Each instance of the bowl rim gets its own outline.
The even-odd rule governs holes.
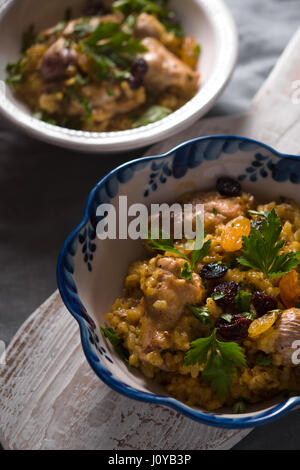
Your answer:
[[[0,93],[0,113],[26,133],[53,144],[77,150],[84,150],[88,152],[103,152],[124,151],[149,145],[162,140],[167,136],[169,137],[179,132],[190,125],[207,112],[217,100],[227,85],[233,73],[237,59],[238,49],[238,33],[232,14],[224,0],[194,0],[210,18],[215,37],[220,36],[220,42],[212,74],[199,90],[196,95],[183,106],[160,121],[135,129],[113,132],[88,132],[60,127],[38,120],[18,107],[10,98],[5,96],[6,83],[3,92]],[[7,12],[18,0],[0,0],[0,25]]]
[[[119,379],[113,376],[111,372],[102,364],[91,348],[84,319],[80,313],[79,306],[70,299],[65,289],[63,274],[64,262],[66,254],[81,230],[85,226],[89,219],[89,211],[94,198],[95,193],[111,178],[121,169],[150,161],[160,160],[169,156],[176,151],[201,141],[226,139],[243,141],[251,144],[255,144],[259,147],[264,148],[280,158],[287,159],[300,160],[300,156],[289,154],[284,154],[276,150],[270,146],[257,140],[235,135],[224,135],[213,135],[195,138],[182,143],[169,151],[161,155],[147,156],[126,162],[106,174],[94,187],[90,192],[84,209],[84,213],[80,222],[67,237],[59,254],[57,265],[57,282],[59,291],[63,301],[71,314],[77,321],[79,325],[82,347],[88,362],[96,374],[104,383],[117,392],[134,400],[162,405],[171,408],[185,416],[201,423],[217,427],[233,429],[236,428],[251,428],[272,422],[285,414],[300,404],[300,396],[291,397],[267,409],[257,412],[256,416],[231,418],[222,416],[222,415],[194,409],[176,399],[169,396],[155,394],[138,390],[126,384]]]

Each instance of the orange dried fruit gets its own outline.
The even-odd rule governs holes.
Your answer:
[[[298,275],[296,271],[292,270],[281,278],[279,285],[280,291],[280,297],[282,301],[286,308],[294,307],[296,302],[300,300],[300,287]]]
[[[200,47],[194,38],[189,36],[186,36],[183,41],[182,47],[180,53],[181,58],[183,62],[190,66],[193,70],[196,67],[200,52]]]
[[[248,335],[251,339],[255,339],[265,332],[270,328],[271,328],[278,318],[279,314],[279,312],[277,311],[273,311],[260,317],[253,321],[249,327],[248,331]]]
[[[227,252],[232,252],[240,250],[242,247],[242,236],[249,236],[251,229],[251,224],[249,219],[243,216],[240,216],[232,220],[227,223],[224,228],[221,237],[221,245],[223,249]]]

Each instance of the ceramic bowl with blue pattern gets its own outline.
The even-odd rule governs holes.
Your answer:
[[[141,202],[145,204],[171,202],[186,191],[197,190],[208,190],[215,187],[216,179],[221,176],[229,176],[238,179],[242,184],[243,190],[253,193],[259,202],[267,202],[281,195],[292,198],[300,205],[300,157],[281,154],[269,147],[256,141],[236,136],[214,136],[195,139],[185,143],[164,155],[142,158],[126,163],[109,173],[97,184],[88,197],[82,220],[67,238],[59,256],[57,271],[58,286],[65,305],[79,323],[83,348],[88,361],[99,378],[116,391],[134,399],[168,406],[193,419],[213,426],[232,428],[254,427],[274,420],[300,404],[300,397],[285,398],[281,397],[248,408],[247,413],[236,415],[225,409],[212,413],[195,407],[191,407],[166,395],[164,391],[133,368],[128,368],[100,333],[99,325],[105,325],[105,314],[109,311],[114,300],[120,295],[129,264],[133,261],[143,257],[145,253],[140,240],[99,240],[96,235],[96,228],[100,219],[96,214],[97,207],[104,203],[112,203],[117,209],[119,196],[126,195],[128,199],[128,205]]]

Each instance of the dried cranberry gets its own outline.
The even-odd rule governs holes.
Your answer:
[[[221,177],[217,180],[216,187],[217,189],[220,194],[224,196],[231,197],[235,197],[240,195],[241,193],[241,186],[239,182],[229,177]]]
[[[252,297],[252,301],[251,301],[258,315],[261,316],[265,314],[269,311],[274,310],[278,308],[278,304],[276,298],[270,295],[264,293],[256,292],[255,292]]]
[[[100,0],[91,0],[89,1],[88,1],[86,6],[84,7],[83,12],[84,16],[93,16],[98,14],[99,13],[104,13],[106,12],[106,8],[104,6],[102,1]]]
[[[222,318],[218,319],[215,325],[217,329],[219,334],[225,339],[232,340],[242,339],[247,337],[248,333],[248,329],[250,325],[251,321],[239,315],[234,315],[230,323],[223,319]]]
[[[77,55],[75,51],[71,49],[64,47],[60,49],[56,50],[50,47],[44,56],[42,62],[41,67],[41,71],[45,79],[50,80],[60,78],[64,76],[66,72],[67,67],[72,64],[76,62]]]
[[[142,58],[138,58],[132,63],[131,70],[131,76],[129,79],[129,83],[131,88],[133,89],[137,89],[143,84],[144,78],[148,70],[148,66],[146,61]]]
[[[239,289],[239,284],[233,281],[229,281],[231,282],[224,282],[217,285],[213,290],[212,296],[217,304],[222,307],[226,307],[234,302]],[[223,296],[219,297],[218,299],[218,294]]]
[[[199,273],[202,279],[208,279],[206,280],[217,279],[222,278],[227,272],[228,271],[228,267],[226,265],[218,263],[210,263],[206,265],[205,265]]]

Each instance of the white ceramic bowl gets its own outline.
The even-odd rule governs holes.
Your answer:
[[[171,0],[170,5],[174,7],[184,26],[187,33],[193,35],[202,46],[202,52],[199,67],[201,74],[201,86],[196,96],[181,108],[164,119],[158,122],[138,129],[107,133],[95,133],[70,130],[42,122],[32,117],[28,109],[19,101],[15,98],[10,88],[6,86],[0,87],[0,110],[5,117],[29,134],[37,138],[57,145],[87,152],[108,152],[123,151],[147,145],[164,139],[185,129],[202,116],[211,108],[227,84],[233,71],[237,55],[237,37],[235,25],[232,16],[223,0]],[[72,6],[73,14],[79,16],[84,0],[53,0],[49,1],[29,0],[0,0],[0,80],[4,82],[6,75],[5,67],[7,63],[17,61],[19,54],[22,32],[27,29],[30,24],[35,24],[37,30],[51,26],[63,18],[66,8]]]
[[[240,137],[228,136],[214,136],[192,140],[161,156],[149,157],[126,163],[105,176],[95,187],[90,194],[85,208],[83,219],[68,237],[59,256],[57,274],[59,289],[66,306],[79,323],[83,348],[90,365],[101,379],[116,391],[134,399],[168,406],[191,418],[214,426],[233,428],[254,427],[274,420],[300,404],[300,397],[285,398],[281,396],[249,407],[246,414],[233,415],[231,409],[222,409],[215,412],[207,412],[198,407],[192,407],[166,395],[165,391],[157,386],[134,368],[128,368],[118,356],[107,340],[103,339],[98,326],[106,324],[105,313],[109,311],[114,300],[120,295],[129,263],[147,256],[140,240],[101,240],[96,237],[95,229],[100,219],[95,215],[98,205],[109,202],[115,206],[118,215],[118,197],[128,195],[128,205],[139,202],[146,204],[169,202],[173,201],[185,191],[196,190],[208,190],[215,187],[216,179],[221,176],[230,176],[240,180],[244,190],[253,193],[259,202],[268,202],[277,198],[281,195],[292,198],[300,205],[300,157],[280,154],[262,143]]]

